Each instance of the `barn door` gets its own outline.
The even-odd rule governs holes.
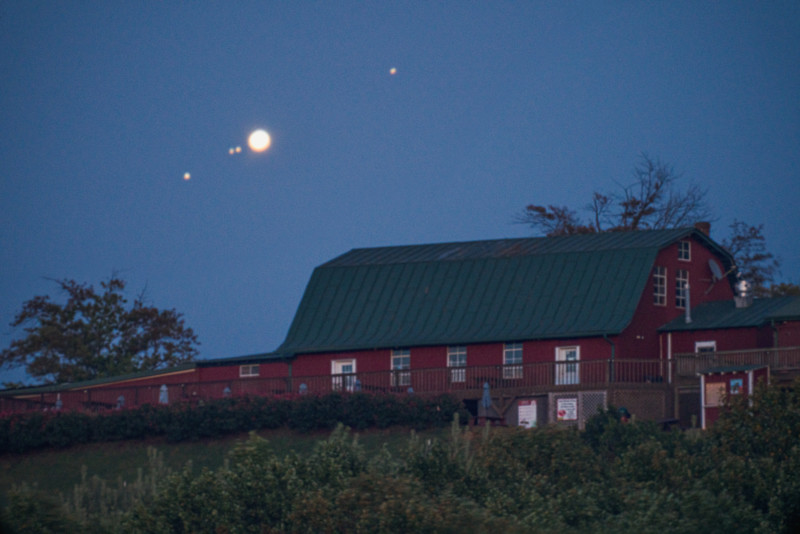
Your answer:
[[[556,350],[556,356],[555,385],[568,385],[580,383],[579,368],[579,347],[558,347]]]
[[[335,391],[353,391],[354,389],[356,376],[355,373],[355,359],[349,360],[336,360],[332,361],[332,389]]]

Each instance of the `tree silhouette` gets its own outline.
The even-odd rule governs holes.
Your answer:
[[[28,374],[45,382],[73,382],[160,368],[192,360],[197,354],[198,339],[191,328],[185,327],[182,315],[174,310],[161,310],[145,304],[143,294],[138,296],[129,308],[124,293],[125,281],[113,276],[106,282],[101,282],[102,292],[96,292],[93,287],[67,279],[55,281],[67,296],[65,304],[54,303],[49,296],[37,296],[26,302],[11,324],[13,328],[24,327],[25,337],[13,341],[9,347],[0,353],[0,365],[7,367],[25,367]]]

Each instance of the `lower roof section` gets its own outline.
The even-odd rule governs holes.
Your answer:
[[[753,299],[751,303],[744,307],[737,307],[734,300],[710,302],[699,305],[691,310],[691,322],[687,323],[684,317],[678,318],[663,326],[659,330],[663,332],[672,332],[736,328],[759,327],[769,324],[774,321],[781,321],[800,320],[800,296],[784,296],[771,298]]]

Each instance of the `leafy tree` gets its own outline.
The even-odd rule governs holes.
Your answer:
[[[529,205],[515,217],[515,222],[528,225],[537,232],[548,237],[618,231],[676,228],[712,219],[706,200],[707,191],[694,185],[682,190],[677,186],[681,175],[676,173],[671,166],[643,153],[633,172],[632,183],[611,194],[595,192],[585,209],[590,215],[584,219],[574,210],[566,206],[542,205]],[[750,283],[754,296],[763,297],[786,295],[800,295],[800,286],[792,283],[775,283],[775,276],[779,272],[780,262],[766,247],[763,225],[751,226],[735,219],[730,226],[730,236],[721,243],[734,257],[739,274]]]
[[[161,310],[145,304],[143,295],[139,295],[128,308],[124,294],[125,282],[113,275],[109,281],[101,283],[102,292],[98,292],[91,286],[67,279],[55,281],[67,297],[65,304],[53,302],[49,296],[37,296],[26,302],[11,324],[13,328],[23,327],[27,337],[14,340],[8,348],[0,352],[0,365],[8,367],[24,367],[30,376],[49,382],[73,382],[160,368],[192,360],[197,354],[198,340],[192,329],[185,326],[182,315],[174,310]]]
[[[723,245],[733,256],[740,276],[751,284],[752,290],[755,296],[760,297],[771,296],[779,294],[790,294],[799,288],[793,284],[784,284],[774,285],[774,277],[779,268],[779,260],[766,249],[766,241],[763,235],[763,225],[751,226],[739,220],[735,220],[730,226],[731,235],[723,241]],[[769,287],[771,283],[774,291]]]
[[[619,191],[610,194],[594,192],[590,204],[585,208],[591,216],[584,220],[574,210],[564,206],[553,206],[529,205],[516,218],[516,222],[528,225],[547,236],[567,235],[614,231],[622,231],[671,228],[690,225],[702,220],[708,220],[710,215],[706,199],[707,191],[692,184],[684,190],[679,189],[677,183],[681,177],[671,166],[643,153],[633,172],[632,184],[621,186]]]

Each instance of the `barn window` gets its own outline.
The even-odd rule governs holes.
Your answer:
[[[654,303],[655,305],[664,306],[666,305],[667,291],[667,271],[665,267],[655,266],[653,273],[653,289]]]
[[[691,261],[691,242],[687,240],[678,242],[678,259],[681,261]]]
[[[716,341],[699,341],[695,343],[695,353],[701,353],[716,352]]]
[[[523,352],[523,347],[522,343],[504,343],[503,362],[503,379],[517,379],[522,378],[523,374],[522,362]]]
[[[240,377],[255,377],[259,376],[259,367],[258,363],[253,365],[240,365]]]
[[[411,385],[410,362],[410,349],[399,349],[397,350],[392,350],[391,357],[391,370],[392,368],[391,383],[392,386],[407,386]]]
[[[452,346],[448,348],[448,355],[447,366],[451,369],[450,374],[451,382],[465,382],[467,359],[467,350],[465,346]]]
[[[675,305],[679,308],[685,308],[687,303],[687,297],[686,292],[688,291],[689,283],[689,274],[687,270],[678,270],[676,274],[675,297]]]

